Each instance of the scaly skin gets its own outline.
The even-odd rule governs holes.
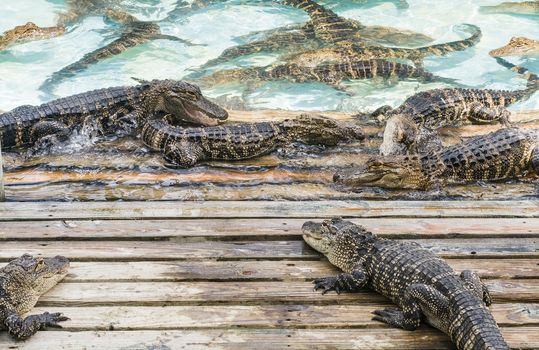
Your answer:
[[[4,32],[0,37],[0,50],[4,49],[11,45],[18,44],[31,41],[40,40],[51,38],[64,34],[65,28],[60,26],[46,27],[40,27],[32,22],[29,22],[24,25],[18,26],[13,29]]]
[[[535,56],[539,55],[539,41],[530,39],[523,37],[512,37],[509,42],[509,43],[504,46],[490,51],[489,54],[494,57],[515,56],[519,56],[523,57],[530,56]]]
[[[302,228],[304,241],[313,248],[326,256],[329,261],[344,272],[336,276],[314,279],[315,289],[322,289],[323,293],[334,290],[338,293],[342,291],[356,292],[367,286],[388,298],[399,307],[374,310],[374,320],[383,322],[393,327],[409,330],[415,330],[425,321],[448,335],[459,350],[505,350],[509,349],[492,315],[487,307],[491,302],[489,291],[474,272],[466,269],[458,276],[445,261],[416,243],[378,238],[361,226],[336,218],[317,223],[311,221],[304,223]]]
[[[62,328],[58,323],[69,319],[59,313],[46,313],[35,315],[31,315],[24,318],[22,316],[30,311],[35,305],[40,297],[53,287],[66,276],[69,265],[68,259],[62,256],[57,256],[53,258],[35,258],[27,253],[19,258],[12,261],[0,270],[0,329],[5,329],[14,337],[19,340],[27,339],[38,331],[47,327],[53,327]]]
[[[115,8],[121,0],[66,0],[65,3],[67,7],[67,11],[59,14],[57,21],[58,25],[65,26],[71,26],[76,24],[88,16],[95,15],[102,15],[105,9]]]
[[[480,29],[474,25],[466,24],[467,27],[471,34],[468,38],[461,40],[416,48],[401,48],[359,44],[345,44],[313,51],[309,51],[290,56],[285,58],[287,62],[305,66],[314,66],[326,62],[344,62],[354,60],[361,60],[377,58],[388,58],[405,59],[410,60],[417,65],[421,65],[424,58],[428,56],[442,56],[457,51],[461,51],[474,46],[480,39],[482,34]]]
[[[348,80],[369,79],[379,77],[386,79],[401,79],[416,78],[425,81],[432,81],[436,79],[432,74],[422,69],[400,63],[381,60],[368,60],[337,64],[328,64],[315,67],[304,67],[293,64],[285,64],[276,66],[264,67],[253,67],[220,71],[208,76],[205,76],[195,81],[202,86],[224,84],[236,81],[262,81],[285,80],[299,83],[317,81],[326,83],[335,87],[341,89],[339,85],[343,80]]]
[[[481,6],[481,11],[487,13],[501,13],[518,14],[531,15],[539,13],[539,1],[535,1],[513,2],[504,2],[498,5],[494,6]]]
[[[516,66],[502,59],[498,58],[499,63],[517,72],[527,78],[527,89],[511,91],[503,90],[477,89],[448,88],[444,89],[436,89],[418,93],[410,97],[399,107],[393,110],[388,106],[381,107],[372,114],[380,119],[388,118],[384,132],[383,141],[379,151],[383,155],[394,155],[420,151],[431,146],[427,143],[436,139],[435,129],[451,126],[460,126],[468,122],[481,124],[499,122],[509,127],[510,111],[506,108],[514,103],[529,97],[539,89],[539,78],[534,74],[526,74],[526,68]]]
[[[98,125],[98,130],[105,134],[111,134],[123,126],[133,127],[149,116],[161,111],[174,115],[174,123],[186,122],[204,125],[216,125],[218,121],[226,119],[228,115],[226,111],[206,99],[201,93],[198,87],[182,81],[166,80],[142,81],[138,86],[124,87],[113,87],[91,91],[51,101],[38,106],[21,106],[0,115],[0,134],[3,148],[20,147],[45,143],[56,142],[58,138],[67,138],[71,129],[89,123],[94,123]]]
[[[458,144],[421,154],[410,155],[380,156],[370,159],[364,166],[335,173],[334,181],[340,184],[355,187],[367,186],[394,189],[427,189],[454,183],[465,183],[475,181],[496,181],[510,179],[533,174],[539,174],[539,130],[530,129],[504,128],[492,133],[471,138]]]
[[[350,123],[340,122],[317,116],[303,115],[295,119],[286,120],[282,122],[265,122],[233,124],[201,128],[181,128],[170,125],[160,119],[150,119],[145,122],[142,133],[142,139],[146,145],[152,149],[163,152],[166,161],[175,166],[186,168],[194,166],[198,162],[204,160],[238,160],[252,158],[269,153],[280,146],[296,142],[333,146],[342,141],[355,140],[360,140],[365,137],[360,127]]]

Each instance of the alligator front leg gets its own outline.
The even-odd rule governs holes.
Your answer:
[[[461,272],[460,277],[464,283],[464,287],[472,292],[481,300],[488,306],[492,303],[491,297],[487,287],[480,279],[478,275],[474,272],[470,270],[465,270]]]
[[[490,108],[482,104],[477,102],[477,103],[472,104],[469,118],[472,122],[481,123],[491,123],[495,121],[498,121],[508,127],[512,126],[508,118],[512,115],[509,110],[502,106],[497,106]]]
[[[168,162],[167,166],[174,168],[176,167],[183,168],[189,168],[194,166],[198,162],[203,159],[203,150],[198,144],[187,141],[181,141],[179,142],[174,142],[166,145],[164,149],[164,159]]]
[[[424,314],[440,315],[444,310],[448,310],[449,302],[446,297],[433,287],[423,284],[411,284],[406,290],[402,303],[405,306],[401,309],[395,308],[388,308],[380,310],[375,310],[373,320],[384,322],[391,326],[408,330],[414,330],[420,326]]]
[[[41,330],[47,327],[51,327],[62,328],[58,323],[70,319],[60,313],[50,313],[46,312],[42,314],[32,315],[28,316],[24,319],[18,315],[14,310],[5,318],[4,324],[10,334],[18,340],[23,340],[27,339],[33,335],[39,330]]]
[[[314,290],[322,289],[322,295],[330,291],[334,291],[339,295],[341,291],[352,292],[356,292],[365,286],[368,280],[367,276],[362,268],[358,268],[351,273],[342,273],[336,276],[327,277],[323,278],[318,278],[313,281],[315,285]]]

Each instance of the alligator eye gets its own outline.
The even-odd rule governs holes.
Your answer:
[[[35,268],[33,269],[36,271],[40,270],[45,264],[43,260],[39,260],[36,264]]]

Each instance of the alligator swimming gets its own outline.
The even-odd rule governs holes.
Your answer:
[[[469,270],[463,270],[459,276],[443,259],[416,243],[380,238],[368,231],[364,227],[336,218],[319,223],[310,221],[303,224],[302,230],[305,242],[313,248],[326,256],[330,263],[344,272],[336,276],[314,279],[315,289],[321,289],[323,293],[335,291],[357,292],[367,287],[385,296],[398,306],[375,310],[373,320],[384,322],[390,326],[412,331],[425,322],[447,334],[459,350],[510,350],[487,306],[491,304],[491,299],[488,289],[481,281],[477,274]]]
[[[262,52],[269,52],[286,50],[290,52],[302,52],[308,50],[315,50],[330,45],[370,42],[374,45],[384,44],[393,45],[407,45],[412,46],[423,45],[433,40],[425,35],[405,30],[382,26],[366,26],[357,21],[341,17],[332,11],[311,0],[281,0],[276,3],[292,6],[306,11],[312,19],[304,24],[274,29],[266,32],[268,36],[262,39],[229,48],[223,51],[220,56],[207,62],[203,68],[228,61],[241,56]]]
[[[252,158],[269,153],[281,146],[296,142],[320,145],[333,146],[342,141],[359,140],[364,139],[364,134],[361,128],[350,122],[342,122],[318,116],[303,115],[298,118],[277,122],[240,123],[209,127],[182,128],[170,125],[162,119],[155,118],[146,120],[142,130],[142,139],[146,145],[152,149],[163,152],[165,160],[174,166],[185,168],[194,166],[198,162],[204,160],[236,160]]]
[[[163,39],[178,41],[185,44],[192,45],[188,41],[172,36],[161,34],[159,25],[157,23],[148,21],[140,21],[126,12],[107,9],[103,11],[104,16],[122,24],[124,28],[122,35],[117,39],[102,47],[84,55],[81,59],[76,62],[69,65],[54,73],[40,86],[40,90],[47,92],[65,79],[74,76],[78,73],[86,69],[88,66],[122,53],[130,48],[143,44],[152,40]]]
[[[423,69],[400,63],[381,60],[366,60],[338,64],[330,64],[320,65],[316,67],[309,67],[299,66],[295,64],[287,64],[265,67],[252,67],[237,69],[218,71],[210,75],[193,80],[202,86],[211,86],[238,81],[244,82],[251,81],[262,81],[285,80],[299,83],[317,81],[326,83],[340,90],[344,90],[340,83],[346,80],[353,80],[379,78],[390,80],[415,79],[423,81],[433,81],[441,79],[428,72]]]
[[[426,189],[454,183],[465,183],[475,181],[495,181],[515,178],[531,174],[539,174],[539,130],[533,129],[504,128],[495,132],[471,138],[452,146],[444,147],[421,154],[405,155],[379,156],[374,157],[368,161],[363,166],[335,173],[334,181],[340,184],[355,187],[369,186],[393,189]]]
[[[460,126],[467,122],[476,123],[489,123],[500,122],[509,126],[510,111],[506,107],[514,103],[529,97],[539,89],[539,78],[534,74],[527,73],[527,89],[511,91],[503,90],[448,88],[431,90],[418,93],[406,99],[404,103],[396,109],[392,109],[388,106],[381,107],[371,115],[383,119],[388,118],[384,132],[383,141],[379,151],[383,155],[405,154],[409,152],[416,152],[428,146],[429,142],[435,142],[436,134],[432,133],[436,129],[449,126]],[[497,58],[498,62],[524,75],[525,68],[515,66],[505,60]]]
[[[539,56],[539,41],[526,38],[527,37],[512,37],[509,42],[509,43],[504,46],[490,51],[489,54],[494,57],[513,56],[519,56],[523,57],[530,56]]]
[[[66,276],[69,265],[68,259],[62,256],[57,256],[53,258],[37,258],[26,254],[10,262],[11,263],[0,269],[0,329],[5,329],[14,337],[19,340],[27,339],[38,331],[48,327],[61,328],[59,322],[68,320],[68,318],[59,313],[52,313],[46,312],[42,314],[30,315],[23,318],[22,316],[30,311],[35,305],[40,297],[53,287]]]
[[[11,45],[37,40],[41,40],[50,38],[62,35],[65,31],[65,28],[60,26],[44,27],[40,27],[32,22],[29,22],[25,24],[4,32],[0,37],[0,50],[4,49]]]
[[[214,125],[228,117],[227,112],[204,97],[197,86],[182,81],[168,80],[159,80],[145,81],[139,80],[140,84],[135,86],[127,86],[113,87],[90,91],[51,101],[38,106],[24,105],[0,115],[0,133],[2,147],[7,148],[35,145],[39,148],[48,144],[57,142],[68,137],[72,128],[95,124],[100,132],[104,134],[111,134],[119,130],[130,129],[140,124],[142,120],[159,112],[169,113],[174,117],[173,122],[177,124],[185,122],[203,125]]]
[[[504,2],[500,4],[493,6],[481,6],[480,11],[487,13],[499,13],[518,14],[531,15],[539,13],[539,0],[534,1],[512,2]]]

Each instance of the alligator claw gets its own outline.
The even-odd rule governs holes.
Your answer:
[[[58,328],[62,328],[62,326],[57,323],[64,321],[70,320],[71,319],[65,316],[61,313],[52,313],[46,312],[41,315],[42,317],[42,323],[44,326]]]
[[[318,278],[313,281],[315,285],[314,290],[316,291],[320,289],[322,289],[322,294],[325,294],[330,291],[334,291],[338,294],[340,294],[340,290],[339,286],[337,282],[337,278],[333,277],[327,277],[325,278]]]

